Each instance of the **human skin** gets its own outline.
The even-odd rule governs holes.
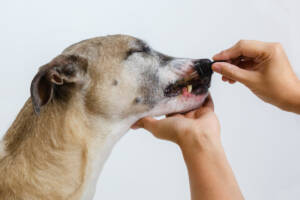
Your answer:
[[[226,199],[237,200],[244,199],[238,185],[231,168],[227,160],[220,138],[220,125],[214,110],[212,99],[209,97],[202,107],[184,114],[176,114],[161,120],[157,120],[150,117],[143,118],[134,125],[133,128],[143,128],[149,131],[158,138],[172,141],[178,144],[181,149],[188,169],[189,175],[192,200],[206,199],[204,200]],[[212,58],[215,60],[224,60],[227,62],[218,62],[212,65],[212,69],[216,72],[221,74],[223,81],[231,83],[239,82],[245,85],[255,94],[264,101],[274,105],[284,110],[300,114],[300,83],[291,66],[282,46],[278,43],[268,43],[257,41],[248,41],[242,40],[232,47],[217,54]]]
[[[234,83],[237,81],[245,85],[256,95],[265,102],[272,104],[286,111],[294,112],[300,114],[300,82],[293,70],[281,44],[247,40],[241,40],[232,47],[217,54],[212,58],[215,60],[224,60],[228,62],[218,62],[212,65],[212,69],[216,72],[221,74],[223,81],[227,81],[230,83]]]
[[[220,133],[220,125],[216,115],[211,97],[209,97],[201,108],[182,114],[177,114],[169,116],[161,120],[157,120],[151,117],[147,117],[141,120],[133,126],[134,129],[143,128],[149,131],[158,138],[171,141],[179,145],[181,149],[188,170],[190,183],[191,194],[192,200],[197,200],[201,199],[210,200],[215,200],[226,199],[239,200],[243,198],[238,185],[231,168],[228,162],[221,142]]]

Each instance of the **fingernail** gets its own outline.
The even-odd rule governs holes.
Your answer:
[[[221,73],[221,66],[218,64],[216,63],[212,65],[212,70],[218,73]]]

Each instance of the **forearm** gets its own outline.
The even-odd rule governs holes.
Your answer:
[[[300,114],[300,81],[298,78],[298,84],[296,85],[295,92],[295,98],[293,100],[294,102],[293,103],[295,108],[294,112],[298,114]]]
[[[231,168],[228,162],[224,151],[221,145],[218,145],[214,147],[201,148],[193,147],[181,147],[188,170],[190,181],[191,196],[192,200],[231,200],[240,200],[244,199],[241,193],[238,185]]]
[[[284,99],[284,103],[283,110],[290,111],[288,112],[293,112],[299,114],[300,114],[300,81],[298,78],[295,85],[294,83],[294,87],[292,87],[289,91],[289,95],[285,95]]]

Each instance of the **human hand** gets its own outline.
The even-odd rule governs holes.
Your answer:
[[[229,163],[226,158],[224,150],[221,144],[220,133],[220,125],[216,115],[214,112],[214,106],[210,95],[202,106],[202,107],[184,114],[177,114],[165,117],[165,119],[159,120],[149,117],[144,118],[138,121],[132,128],[144,128],[149,131],[155,136],[159,138],[175,142],[180,146],[189,174],[191,197],[192,200],[201,199],[213,200],[218,199],[231,199],[242,200],[244,199],[240,190]]]
[[[143,128],[149,131],[156,137],[162,139],[168,140],[176,143],[182,148],[190,148],[197,147],[206,148],[210,145],[221,145],[220,138],[220,125],[216,115],[214,112],[214,105],[211,96],[209,96],[201,107],[195,110],[182,114],[178,114],[170,115],[163,119],[157,120],[151,117],[146,117],[138,121],[132,128],[135,129],[139,128]]]
[[[214,60],[225,60],[229,63],[219,62],[213,64],[212,69],[223,76],[221,80],[231,83],[240,82],[247,86],[251,91],[264,101],[275,105],[284,110],[297,112],[300,113],[300,81],[294,73],[282,46],[278,43],[269,43],[257,41],[252,41],[242,40],[230,48],[221,52],[213,57]]]

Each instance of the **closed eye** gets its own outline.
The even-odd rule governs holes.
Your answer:
[[[130,49],[127,53],[127,57],[128,57],[136,53],[149,53],[150,52],[150,48],[146,46],[144,47],[143,47],[139,49]]]

